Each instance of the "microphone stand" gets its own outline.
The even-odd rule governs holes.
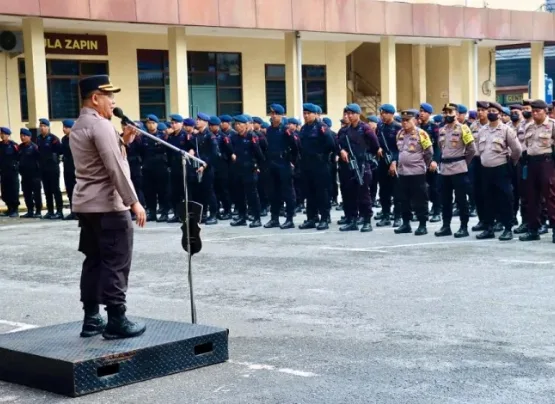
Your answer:
[[[190,242],[189,215],[188,202],[187,169],[187,164],[189,160],[195,161],[204,166],[206,162],[177,147],[139,128],[132,122],[128,122],[124,121],[124,123],[134,126],[135,130],[145,136],[177,152],[181,155],[183,171],[184,183],[185,209],[184,220],[187,220],[186,227],[187,250],[188,260],[188,277],[190,293],[191,318],[193,324],[197,324],[196,308],[194,300],[192,266],[192,259]]]

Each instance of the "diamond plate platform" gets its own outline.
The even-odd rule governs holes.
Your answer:
[[[99,336],[88,338],[79,338],[82,322],[74,322],[0,335],[0,380],[11,382],[68,396],[75,397],[200,367],[225,362],[228,358],[228,330],[209,326],[166,321],[143,318],[134,318],[134,320],[145,322],[147,326],[145,334],[136,338],[108,341]]]

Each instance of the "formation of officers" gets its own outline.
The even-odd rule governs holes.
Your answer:
[[[321,108],[313,104],[303,104],[303,125],[297,119],[284,117],[284,107],[276,104],[270,106],[270,123],[248,115],[215,117],[200,112],[195,119],[172,114],[169,122],[162,122],[153,114],[135,123],[149,133],[203,160],[204,164],[188,160],[185,179],[180,154],[140,134],[126,150],[132,179],[142,204],[147,207],[147,221],[180,222],[177,212],[184,198],[184,185],[186,181],[190,199],[204,205],[203,221],[207,226],[231,219],[231,226],[261,227],[261,217],[271,215],[264,228],[294,229],[294,217],[304,211],[306,218],[299,229],[329,229],[331,207],[344,211],[339,230],[372,232],[373,209],[381,205],[381,211],[376,217],[378,227],[392,226],[396,234],[413,233],[411,222],[418,222],[414,235],[427,235],[427,222],[443,222],[435,236],[469,237],[469,217],[478,217],[478,222],[472,229],[478,239],[496,238],[496,231],[502,241],[513,239],[513,229],[522,241],[537,240],[555,226],[555,121],[551,118],[554,108],[541,100],[526,100],[521,104],[505,108],[494,102],[478,101],[474,112],[459,104],[445,103],[440,114],[434,116],[433,106],[423,102],[419,108],[396,113],[394,105],[385,104],[380,107],[380,116],[371,116],[363,123],[359,104],[346,105],[338,133],[332,131],[332,122],[327,118],[320,119]],[[28,129],[20,129],[21,144],[10,141],[10,128],[0,128],[0,170],[3,198],[8,207],[8,216],[17,216],[20,173],[28,217],[41,217],[41,182],[45,192],[48,212],[43,218],[63,219],[61,194],[59,189],[60,159],[64,164],[64,181],[70,197],[74,182],[71,153],[68,146],[73,121],[65,121],[62,141],[50,132],[48,120],[42,118],[37,144],[32,143]],[[460,229],[451,229],[452,216],[460,216]],[[522,218],[520,226],[516,218],[519,210]],[[343,203],[336,203],[340,191]]]

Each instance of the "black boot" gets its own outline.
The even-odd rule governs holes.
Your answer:
[[[449,225],[444,224],[440,229],[441,230],[437,231],[434,233],[436,237],[441,237],[450,236],[452,235],[452,231]]]
[[[381,220],[375,225],[378,227],[392,226],[391,225],[390,215],[386,213],[383,213],[381,217]]]
[[[32,210],[30,211],[29,211],[25,214],[20,217],[22,218],[34,218],[34,214]]]
[[[163,222],[167,222],[168,220],[168,214],[164,212],[160,216],[156,221],[160,223]]]
[[[245,217],[239,216],[238,217],[230,222],[230,225],[234,227],[241,226],[246,226],[247,224]]]
[[[351,220],[350,219],[346,217],[342,217],[341,219],[337,221],[337,224],[340,225],[350,224],[351,222]]]
[[[417,229],[414,234],[417,236],[425,235],[427,234],[426,221],[421,221]]]
[[[395,217],[393,221],[392,227],[400,227],[402,225],[402,221],[401,218],[397,217]]]
[[[545,224],[543,224],[538,231],[540,235],[543,234],[547,234],[549,231],[549,229],[547,225]]]
[[[262,226],[259,216],[258,218],[254,218],[254,220],[249,224],[249,228],[257,228]]]
[[[84,312],[85,312],[82,330],[80,336],[84,338],[92,337],[103,333],[106,326],[106,323],[102,317],[99,313],[99,305],[95,303],[88,303],[83,305]]]
[[[287,220],[280,226],[280,229],[291,229],[295,228],[295,226],[292,218],[287,218]]]
[[[207,219],[205,223],[205,225],[213,225],[218,224],[218,221],[215,215],[210,215]]]
[[[505,227],[505,229],[498,239],[501,241],[509,241],[513,239],[513,233],[510,227]]]
[[[438,214],[432,214],[432,215],[429,221],[432,223],[435,223],[441,221],[441,216]]]
[[[347,219],[344,224],[344,225],[339,228],[339,229],[341,232],[350,231],[358,231],[358,226],[356,221],[355,220]]]
[[[409,222],[407,221],[400,226],[395,229],[394,230],[395,234],[401,234],[412,233],[412,230]]]
[[[146,329],[146,324],[132,322],[125,316],[126,309],[125,305],[116,305],[114,306],[108,306],[106,309],[108,313],[108,321],[105,329],[103,333],[103,337],[108,340],[128,338],[136,337],[142,335]]]
[[[495,232],[493,231],[493,227],[487,227],[483,232],[477,235],[476,234],[476,238],[480,240],[487,239],[491,239],[495,238]]]
[[[457,232],[454,235],[455,238],[459,238],[468,237],[469,235],[467,225],[461,225],[461,226]]]
[[[304,224],[299,225],[299,229],[303,229],[301,230],[308,229],[315,229],[316,227],[316,222],[313,220],[308,220],[303,223]]]
[[[318,225],[317,225],[316,229],[319,230],[328,230],[329,228],[329,226],[327,218],[322,218]]]
[[[530,229],[528,232],[520,236],[519,239],[521,241],[537,241],[541,239],[540,235],[538,231],[539,230]]]
[[[363,221],[363,223],[360,231],[364,233],[366,232],[370,232],[373,230],[371,222],[371,218],[365,218]]]
[[[493,226],[493,231],[495,232],[499,232],[504,230],[504,227],[502,223],[498,222]]]
[[[517,227],[514,231],[515,234],[524,234],[528,231],[528,227],[526,223],[523,222],[520,226]]]
[[[265,224],[264,227],[265,228],[269,229],[270,228],[275,228],[280,227],[279,219],[273,218]]]

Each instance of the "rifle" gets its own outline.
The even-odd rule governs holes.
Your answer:
[[[349,165],[349,169],[354,172],[358,183],[361,187],[364,183],[363,177],[362,175],[355,156],[352,150],[350,142],[348,132],[346,135],[346,139],[349,151],[349,153],[351,157],[349,160],[348,165]]]

